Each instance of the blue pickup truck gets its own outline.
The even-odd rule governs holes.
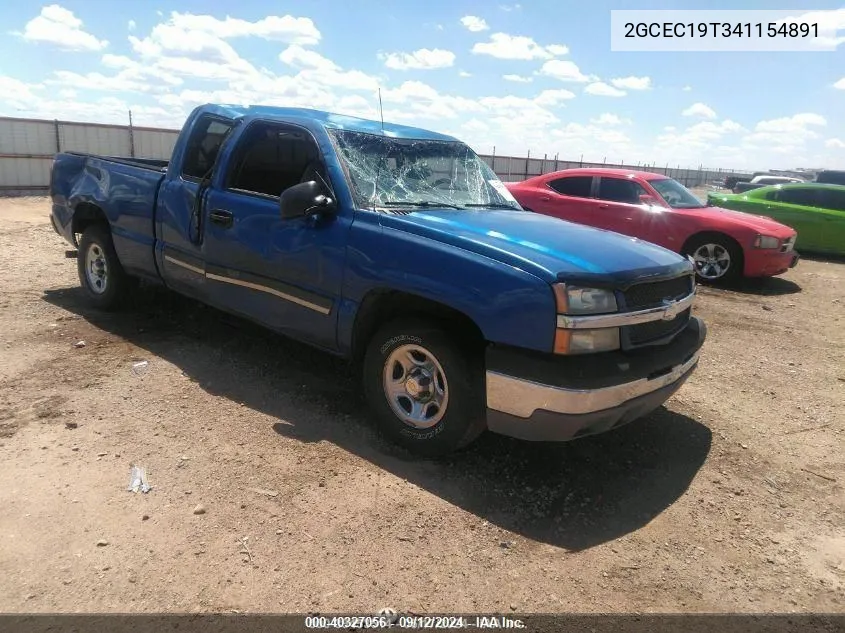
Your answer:
[[[51,174],[52,224],[78,251],[78,272],[84,292],[97,309],[116,308],[138,280],[151,281],[353,361],[361,373],[363,390],[379,425],[393,440],[422,455],[445,454],[469,443],[485,429],[529,440],[568,440],[612,429],[654,410],[682,385],[696,367],[707,328],[690,312],[695,293],[692,263],[677,254],[635,239],[524,211],[493,172],[469,147],[456,139],[424,130],[305,109],[206,105],[192,111],[167,162],[64,153],[56,155]]]

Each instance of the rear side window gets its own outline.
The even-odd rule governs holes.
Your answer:
[[[819,192],[821,195],[820,206],[826,209],[845,211],[845,189],[838,190],[827,189]]]
[[[200,179],[207,175],[213,167],[221,146],[233,126],[233,122],[209,117],[200,118],[189,138],[183,163],[182,172],[182,177]]]
[[[560,194],[569,196],[587,198],[591,197],[592,180],[592,176],[571,176],[554,180],[549,182],[549,186]]]
[[[782,203],[804,206],[816,206],[816,191],[811,189],[803,188],[798,189],[782,189],[779,193],[777,200]]]
[[[604,200],[632,204],[640,204],[639,196],[648,194],[644,188],[636,182],[626,179],[602,177],[600,181],[598,198]]]

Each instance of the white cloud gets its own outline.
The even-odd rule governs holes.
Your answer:
[[[422,69],[436,69],[449,67],[453,65],[456,57],[454,53],[450,51],[441,49],[427,49],[423,48],[411,53],[392,53],[381,56],[385,63],[386,67],[397,70]]]
[[[135,30],[137,25],[135,21],[133,20],[129,20],[127,25],[129,30],[132,31],[134,31]]]
[[[845,142],[838,138],[832,138],[825,141],[825,146],[829,148],[845,149]]]
[[[704,103],[697,102],[682,111],[682,115],[689,117],[699,117],[707,119],[714,119],[718,117],[715,111]]]
[[[533,81],[533,78],[519,75],[515,74],[507,74],[502,77],[507,81],[521,83],[529,83]]]
[[[594,77],[584,75],[579,68],[574,62],[567,60],[549,60],[543,64],[538,73],[555,78],[561,81],[582,82],[594,81]]]
[[[602,126],[616,126],[621,125],[624,123],[630,123],[628,119],[623,120],[617,115],[610,113],[602,113],[597,117],[590,120],[591,124]]]
[[[472,74],[466,71],[459,71],[459,76],[463,78],[471,77],[473,75]]]
[[[499,8],[504,11],[507,12],[516,11],[521,9],[522,8],[521,4],[514,4],[512,5],[500,5]]]
[[[595,96],[618,97],[624,97],[627,93],[623,90],[618,89],[603,82],[594,82],[585,87],[584,92]]]
[[[480,32],[489,29],[489,27],[484,19],[476,16],[468,15],[461,18],[461,22],[465,28],[472,32]]]
[[[563,105],[563,102],[575,98],[575,94],[569,90],[561,89],[551,89],[549,90],[544,90],[534,98],[534,102],[540,106],[549,107],[553,107]]]
[[[531,38],[526,36],[516,36],[503,33],[493,33],[490,37],[489,41],[476,43],[471,50],[475,54],[488,55],[500,59],[524,60],[543,59],[549,59],[557,55],[567,54],[569,48],[559,45],[541,46]]]
[[[564,45],[553,44],[546,47],[546,50],[551,54],[555,56],[563,56],[569,54],[569,48]]]
[[[289,47],[280,53],[279,58],[282,62],[295,67],[323,70],[337,70],[338,66],[332,61],[316,52],[294,44]]]
[[[40,14],[27,23],[22,34],[23,39],[31,42],[50,43],[64,50],[81,51],[98,51],[107,47],[108,43],[83,30],[83,22],[75,16],[73,12],[58,5],[54,4],[42,8]]]
[[[682,89],[682,91],[687,92],[688,92],[692,91],[692,87],[689,85],[685,85]]]
[[[641,77],[629,76],[627,77],[611,79],[611,84],[617,88],[628,90],[647,90],[651,88],[651,78],[647,76]]]
[[[250,36],[292,44],[309,45],[317,44],[321,38],[321,34],[311,19],[304,17],[295,17],[290,15],[278,16],[271,15],[254,22],[228,17],[222,20],[209,15],[172,12],[169,24],[187,31],[200,31],[223,39]]]
[[[833,85],[834,88],[838,89],[845,90],[845,77],[842,78],[835,83]]]

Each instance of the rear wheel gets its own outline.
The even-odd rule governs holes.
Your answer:
[[[742,250],[734,241],[726,236],[718,235],[707,235],[694,238],[685,247],[684,254],[692,257],[697,279],[702,282],[717,283],[727,283],[735,281],[742,275],[743,263]]]
[[[109,227],[101,224],[94,224],[85,229],[79,242],[78,258],[78,273],[82,287],[88,299],[96,308],[107,310],[116,308],[125,297],[131,285],[131,279],[123,270],[114,248]]]
[[[479,351],[462,348],[444,329],[425,322],[408,320],[388,324],[375,333],[368,346],[363,364],[365,393],[381,429],[390,439],[417,454],[428,456],[439,456],[458,449],[474,440],[485,429],[483,375]]]

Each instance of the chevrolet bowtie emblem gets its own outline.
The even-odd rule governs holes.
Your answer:
[[[680,311],[680,307],[678,304],[678,302],[670,299],[663,299],[663,305],[665,306],[663,311],[662,320],[666,320],[666,321],[674,319],[678,315]]]

